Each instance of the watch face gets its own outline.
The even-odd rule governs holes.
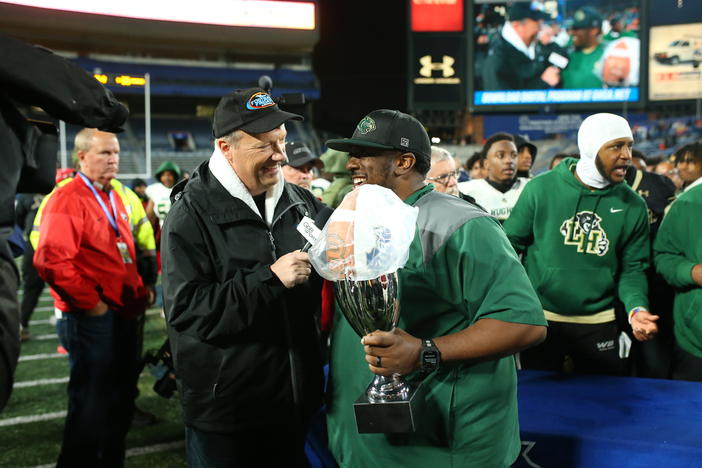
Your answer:
[[[426,368],[432,368],[432,369],[437,367],[439,363],[439,355],[437,351],[433,350],[425,350],[422,354],[422,366]]]

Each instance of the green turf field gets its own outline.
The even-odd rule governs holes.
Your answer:
[[[49,320],[53,314],[53,303],[46,288],[34,313],[29,327],[34,339],[23,343],[20,360],[15,377],[15,388],[8,404],[0,416],[0,467],[19,467],[54,466],[59,452],[67,401],[68,362],[66,357],[56,353],[58,343],[55,327]],[[183,441],[184,435],[180,406],[176,393],[171,399],[163,399],[152,390],[154,379],[146,369],[139,379],[140,395],[136,403],[141,409],[154,413],[160,421],[152,426],[131,428],[127,440],[126,467],[175,467],[186,466]],[[152,309],[147,312],[144,336],[144,350],[156,350],[166,338],[165,323],[157,309]]]

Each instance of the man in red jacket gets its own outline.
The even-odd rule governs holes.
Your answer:
[[[126,210],[117,194],[110,190],[110,180],[116,176],[119,163],[119,142],[114,134],[85,128],[76,135],[75,144],[81,170],[73,181],[56,189],[44,210],[40,231],[40,239],[34,258],[35,267],[40,275],[51,287],[59,325],[59,337],[64,347],[68,349],[70,363],[69,400],[62,447],[57,467],[90,466],[122,466],[125,452],[125,438],[133,412],[136,378],[136,317],[144,312],[148,294],[136,270],[134,243]]]

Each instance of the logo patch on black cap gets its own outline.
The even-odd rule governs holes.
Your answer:
[[[265,108],[270,107],[276,105],[269,94],[262,92],[257,92],[250,97],[245,107],[250,110],[256,110]]]
[[[364,135],[373,131],[376,130],[376,124],[374,120],[370,117],[366,116],[357,124],[357,129],[359,133]]]

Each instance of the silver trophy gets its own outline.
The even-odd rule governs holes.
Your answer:
[[[394,329],[399,319],[398,284],[397,272],[392,272],[371,280],[355,281],[349,278],[333,282],[337,302],[346,319],[357,334],[362,337],[376,330],[389,331]],[[359,397],[354,405],[358,433],[414,432],[413,404],[416,389],[405,381],[398,373],[391,377],[376,375],[364,394]]]

